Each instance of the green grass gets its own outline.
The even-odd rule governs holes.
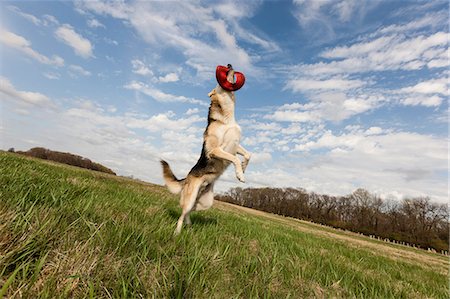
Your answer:
[[[395,246],[397,256],[391,256],[388,246],[356,236],[361,244],[333,237],[343,233],[282,217],[255,215],[229,205],[216,204],[216,208],[192,214],[192,226],[184,229],[179,237],[172,236],[176,221],[180,214],[176,197],[171,195],[162,187],[67,166],[37,160],[2,152],[0,156],[0,297],[37,298],[71,297],[80,298],[280,298],[340,297],[349,298],[448,298],[448,260],[441,256]]]

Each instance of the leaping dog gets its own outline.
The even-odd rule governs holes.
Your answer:
[[[177,179],[166,161],[161,160],[164,180],[170,192],[177,194],[181,192],[180,201],[182,212],[177,224],[174,234],[180,234],[184,221],[191,225],[189,214],[192,211],[206,210],[212,206],[214,196],[213,191],[214,183],[231,163],[234,164],[236,176],[239,181],[245,182],[244,173],[252,155],[240,145],[241,130],[235,119],[234,113],[235,109],[235,92],[246,82],[243,73],[235,72],[230,64],[226,67],[218,66],[216,72],[216,77],[219,84],[208,94],[211,100],[208,116],[208,123],[203,135],[203,147],[199,160],[184,179]],[[241,154],[244,158],[243,163],[236,155]],[[235,74],[237,81],[234,80]]]

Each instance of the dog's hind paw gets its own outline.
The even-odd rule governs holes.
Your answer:
[[[236,176],[239,181],[243,183],[245,183],[245,178],[243,173],[236,173]]]
[[[242,162],[241,165],[243,172],[244,174],[248,165],[248,160],[246,160]]]

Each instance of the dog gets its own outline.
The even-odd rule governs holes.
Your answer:
[[[161,160],[164,181],[170,192],[176,194],[181,193],[180,198],[180,205],[182,209],[182,213],[178,220],[174,235],[178,235],[181,231],[184,221],[188,225],[192,224],[189,215],[191,211],[197,211],[209,209],[213,204],[214,195],[213,190],[216,181],[231,163],[234,165],[236,177],[240,182],[245,182],[244,173],[252,155],[240,145],[241,130],[235,119],[235,92],[231,86],[235,84],[234,78],[235,72],[231,65],[227,65],[226,84],[221,84],[219,77],[219,65],[216,72],[216,76],[219,83],[208,95],[211,101],[208,114],[208,123],[203,135],[203,145],[200,157],[195,165],[184,179],[177,179],[166,161]],[[245,78],[241,73],[236,72],[244,81],[240,82],[238,89],[243,85]],[[236,154],[242,155],[244,159],[241,161]]]

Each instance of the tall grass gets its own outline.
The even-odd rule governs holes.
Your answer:
[[[0,297],[46,298],[63,297],[90,298],[281,298],[339,297],[348,298],[447,298],[449,289],[446,276],[448,261],[442,257],[442,266],[437,268],[424,262],[379,254],[364,247],[350,246],[346,242],[295,227],[308,228],[298,221],[287,226],[283,221],[236,211],[225,206],[193,214],[191,227],[184,229],[176,239],[172,235],[176,221],[180,214],[176,198],[169,194],[161,187],[67,166],[44,162],[7,153],[0,153]]]

